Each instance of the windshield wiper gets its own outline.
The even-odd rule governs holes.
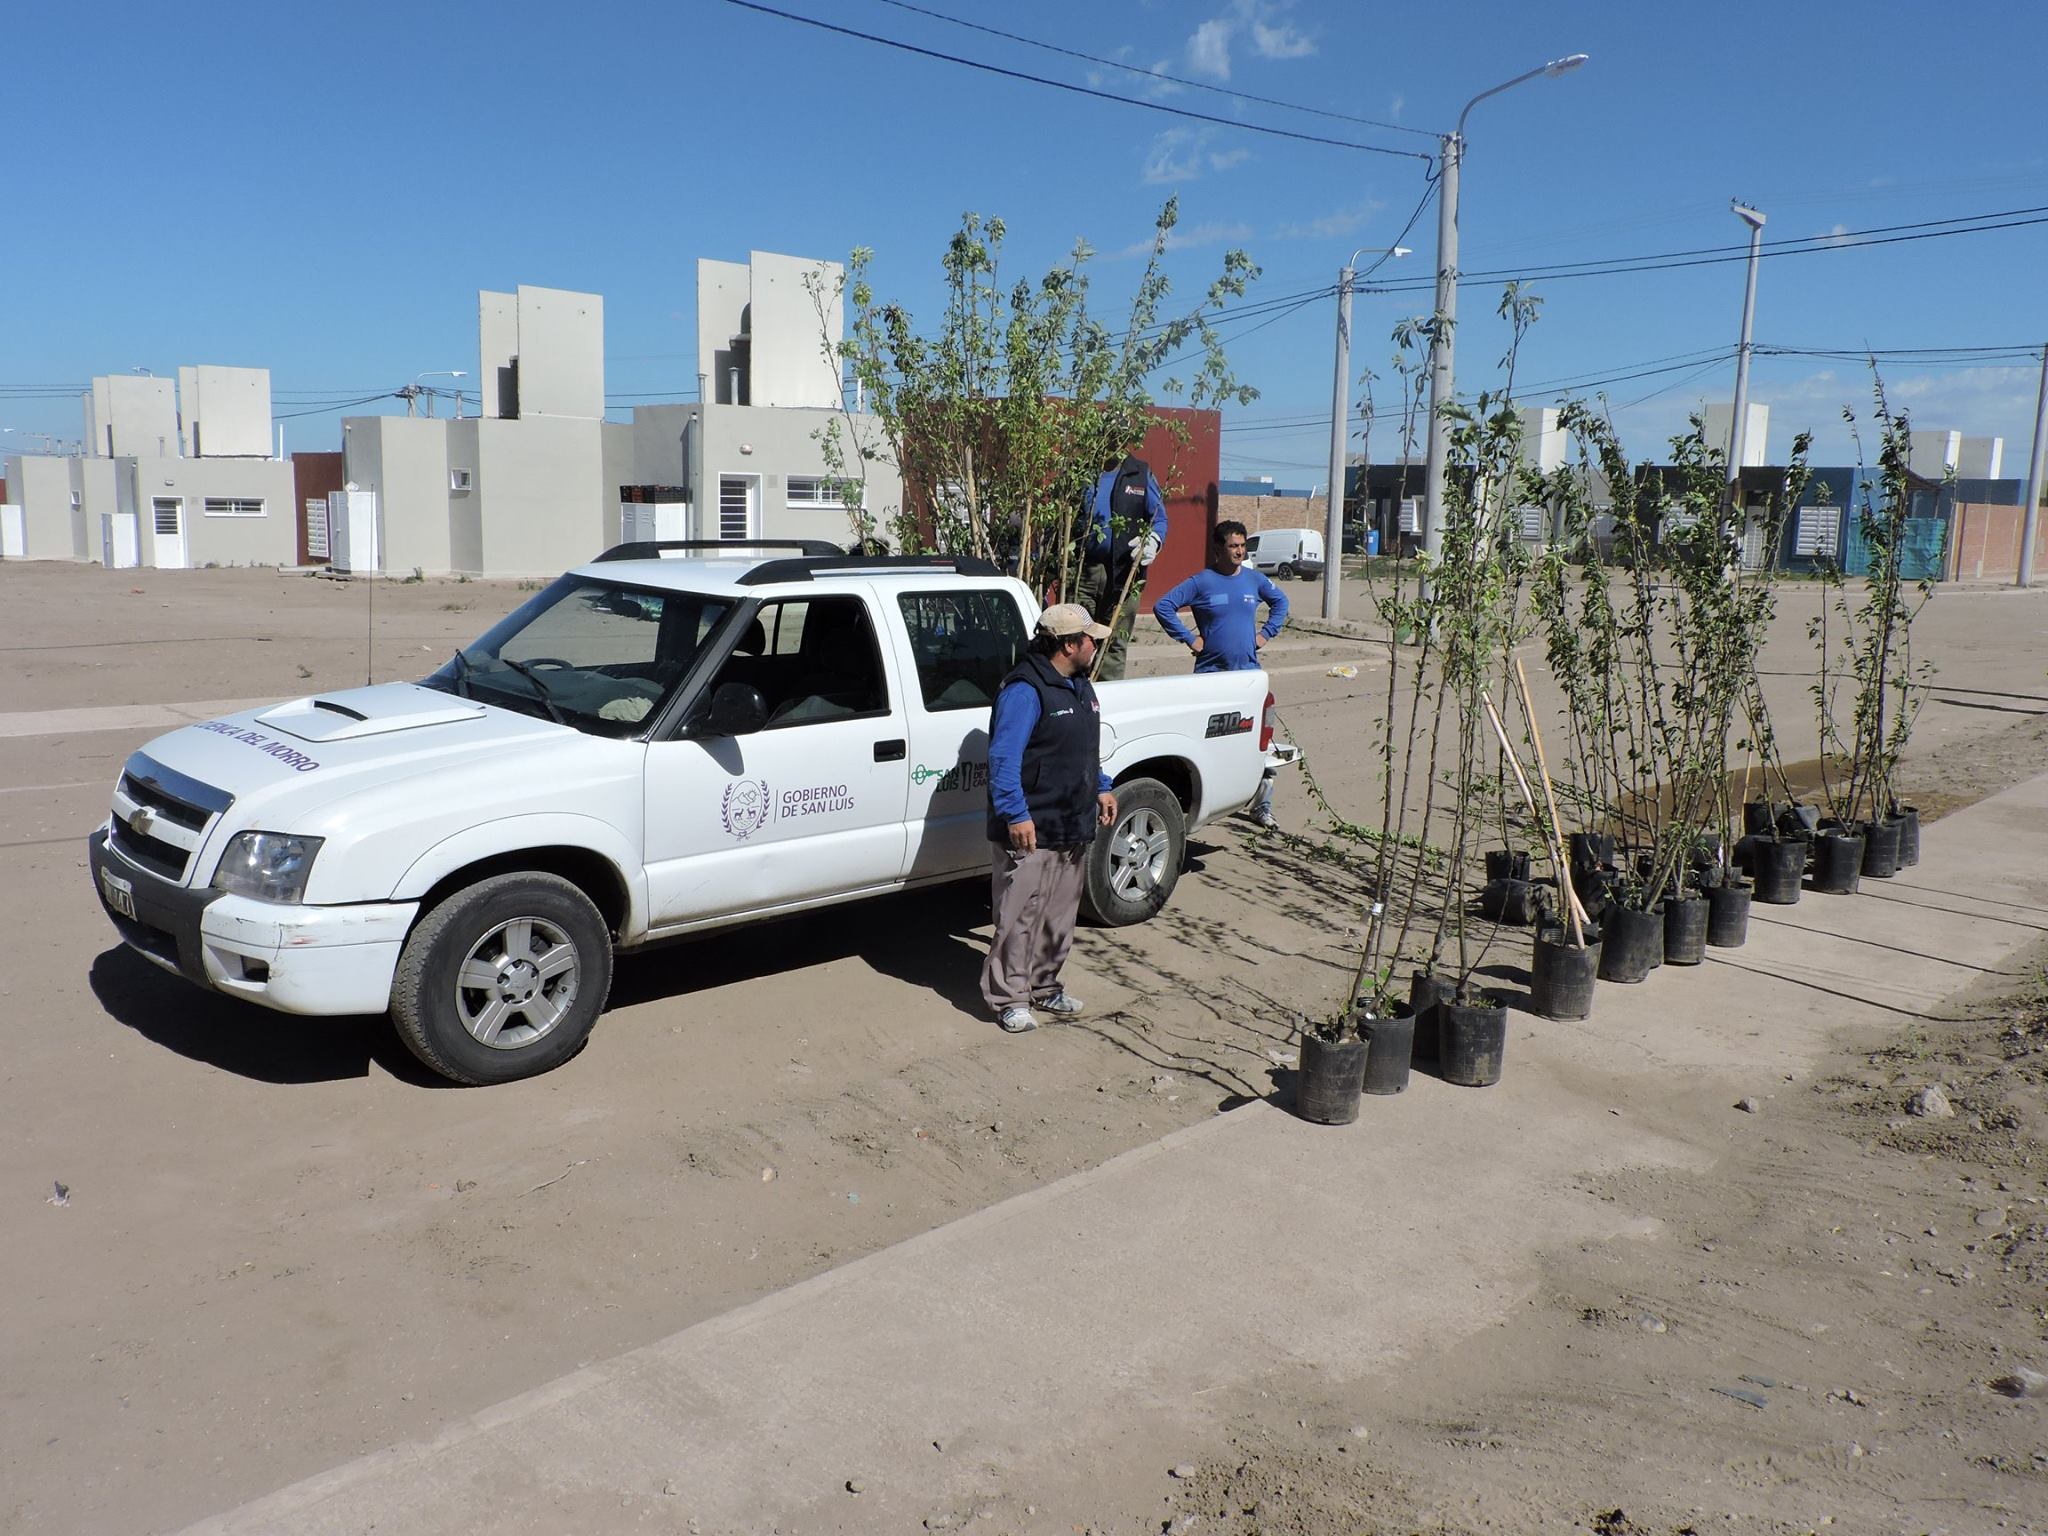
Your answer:
[[[532,685],[536,697],[553,723],[567,725],[566,719],[552,699],[550,690],[532,667],[515,659],[501,655],[498,659],[502,664],[518,673]]]

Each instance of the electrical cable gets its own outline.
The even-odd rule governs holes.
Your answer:
[[[1267,106],[1271,106],[1350,123],[1440,139],[1440,133],[1379,120],[1343,114],[1280,99],[1264,97],[1100,57],[931,10],[904,0],[877,0],[883,4],[982,33],[1101,66],[1180,86]]]
[[[1321,145],[1400,158],[1431,160],[1430,156],[1417,152],[1360,143],[1247,122],[1132,98],[945,53],[760,4],[757,0],[724,0],[729,5],[932,59],[1089,97],[1235,129]]]

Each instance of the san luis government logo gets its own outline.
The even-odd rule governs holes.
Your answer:
[[[768,782],[764,780],[740,779],[728,785],[723,795],[722,814],[724,827],[735,839],[744,840],[766,823],[770,814],[771,802]]]

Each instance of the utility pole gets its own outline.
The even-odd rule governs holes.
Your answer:
[[[1441,559],[1445,521],[1444,490],[1451,431],[1442,410],[1454,394],[1454,340],[1457,293],[1459,174],[1464,144],[1462,133],[1454,132],[1441,140],[1441,181],[1438,197],[1438,255],[1431,341],[1431,364],[1423,516],[1423,549],[1430,569]]]
[[[1754,310],[1761,238],[1766,216],[1757,210],[1731,198],[1731,210],[1750,227],[1750,243],[1734,392],[1733,410],[1727,460],[1727,479],[1731,486],[1736,486],[1747,448],[1747,415]]]
[[[2048,459],[2048,345],[2044,345],[2042,352],[2043,362],[2029,472],[2026,484],[2017,586],[2023,588],[2031,585],[2039,508],[2043,487],[2044,459]]]
[[[1353,269],[1348,262],[1340,271],[1338,283],[1338,304],[1329,467],[1329,488],[1325,530],[1325,558],[1321,615],[1327,621],[1337,621],[1341,612],[1343,508],[1349,411],[1349,350]]]

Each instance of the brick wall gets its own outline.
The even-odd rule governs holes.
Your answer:
[[[2023,513],[2020,506],[1958,503],[1951,523],[1949,569],[1950,578],[1964,581],[2014,579],[2018,572]],[[2048,537],[2038,525],[2033,576],[2048,574]]]
[[[1240,495],[1218,495],[1217,521],[1235,520],[1243,523],[1249,532],[1258,533],[1270,528],[1310,528],[1321,530],[1326,528],[1328,504],[1327,495],[1308,498]]]

